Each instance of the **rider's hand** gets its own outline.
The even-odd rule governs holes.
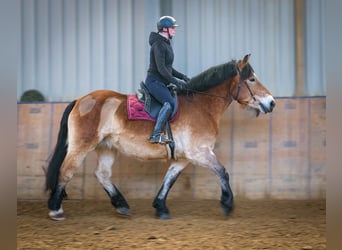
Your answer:
[[[190,80],[191,79],[187,76],[185,75],[184,74],[182,78],[185,82],[189,82]]]
[[[176,84],[178,89],[181,91],[186,89],[186,82],[183,80],[177,80],[177,83]]]

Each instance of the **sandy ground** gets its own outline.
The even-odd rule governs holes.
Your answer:
[[[189,201],[167,200],[172,219],[168,220],[160,220],[155,218],[154,213],[150,200],[128,200],[131,208],[131,217],[121,217],[116,214],[109,201],[88,201],[64,201],[63,206],[65,212],[66,220],[62,221],[52,221],[47,217],[48,212],[45,201],[17,201],[17,249],[176,249],[287,249],[326,249],[326,219],[325,200],[305,201],[264,200],[260,201],[236,200],[234,213],[228,218],[224,217],[220,210],[219,200],[197,200]]]

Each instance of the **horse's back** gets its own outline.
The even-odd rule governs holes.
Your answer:
[[[72,114],[78,116],[81,120],[81,118],[86,119],[93,119],[97,116],[102,116],[103,113],[109,115],[107,111],[110,109],[112,111],[117,109],[122,104],[126,105],[127,95],[117,92],[110,90],[96,90],[91,92],[76,100],[76,104]]]
[[[121,100],[121,99],[123,100],[127,99],[127,95],[111,90],[95,90],[91,92],[78,99],[79,100],[81,100],[85,98],[89,98],[89,96],[98,101],[100,101],[100,102],[109,98],[115,98]]]

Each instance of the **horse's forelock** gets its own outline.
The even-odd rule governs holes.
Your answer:
[[[248,62],[243,69],[241,73],[241,77],[242,79],[246,79],[250,77],[254,72],[254,70],[250,64]]]

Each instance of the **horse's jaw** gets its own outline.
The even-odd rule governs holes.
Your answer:
[[[243,108],[244,108],[254,114],[255,114],[256,118],[257,117],[261,114],[259,113],[265,113],[261,111],[258,107],[246,105],[247,106],[243,106]]]

